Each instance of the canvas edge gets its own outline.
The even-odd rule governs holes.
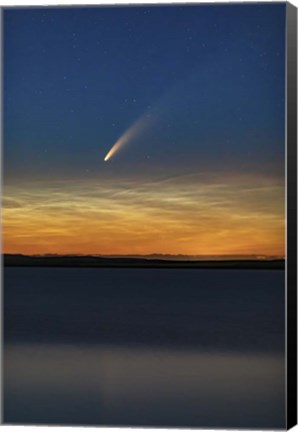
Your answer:
[[[286,398],[286,429],[294,427],[297,423],[297,8],[293,5],[287,2],[286,15],[286,126],[286,147],[287,155],[286,159],[287,177],[286,175],[287,197],[286,203],[287,213],[286,251],[287,257],[286,290]]]
[[[3,238],[2,217],[3,183],[3,8],[1,5],[0,10],[0,96],[1,94],[0,101],[0,221],[1,219],[0,228],[0,314],[1,318],[0,323],[0,346],[1,350],[0,359],[0,424],[3,424],[3,357],[3,347],[4,349],[3,340]]]

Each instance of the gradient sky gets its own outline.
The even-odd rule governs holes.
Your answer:
[[[261,4],[67,8],[4,9],[4,183],[3,216],[4,248],[5,253],[148,254],[153,253],[198,255],[229,254],[284,255],[285,67],[285,3]],[[113,145],[131,126],[137,133],[129,135],[128,143],[105,163],[104,158]]]

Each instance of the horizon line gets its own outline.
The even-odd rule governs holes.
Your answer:
[[[265,260],[285,260],[287,256],[281,255],[274,255],[252,254],[211,254],[213,255],[173,254],[155,253],[147,254],[89,254],[67,253],[63,254],[55,253],[32,254],[18,253],[8,253],[2,252],[1,254],[4,256],[20,256],[33,258],[42,257],[54,257],[58,258],[69,257],[77,257],[86,258],[90,257],[99,258],[144,258],[142,259],[150,258],[163,259],[180,258],[205,259],[203,260],[215,259],[219,259],[228,260],[240,258],[244,259],[252,259],[260,261]]]

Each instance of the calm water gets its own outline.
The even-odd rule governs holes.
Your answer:
[[[4,361],[4,419],[6,423],[36,423],[212,427],[285,428],[284,393],[284,272],[263,270],[114,269],[7,268],[4,275],[4,326],[5,338]]]

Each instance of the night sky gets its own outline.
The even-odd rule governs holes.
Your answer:
[[[228,254],[284,255],[285,58],[285,4],[271,4],[114,7],[4,9],[4,245],[6,253],[163,254],[208,255]],[[125,142],[107,162],[103,160],[118,139]]]

